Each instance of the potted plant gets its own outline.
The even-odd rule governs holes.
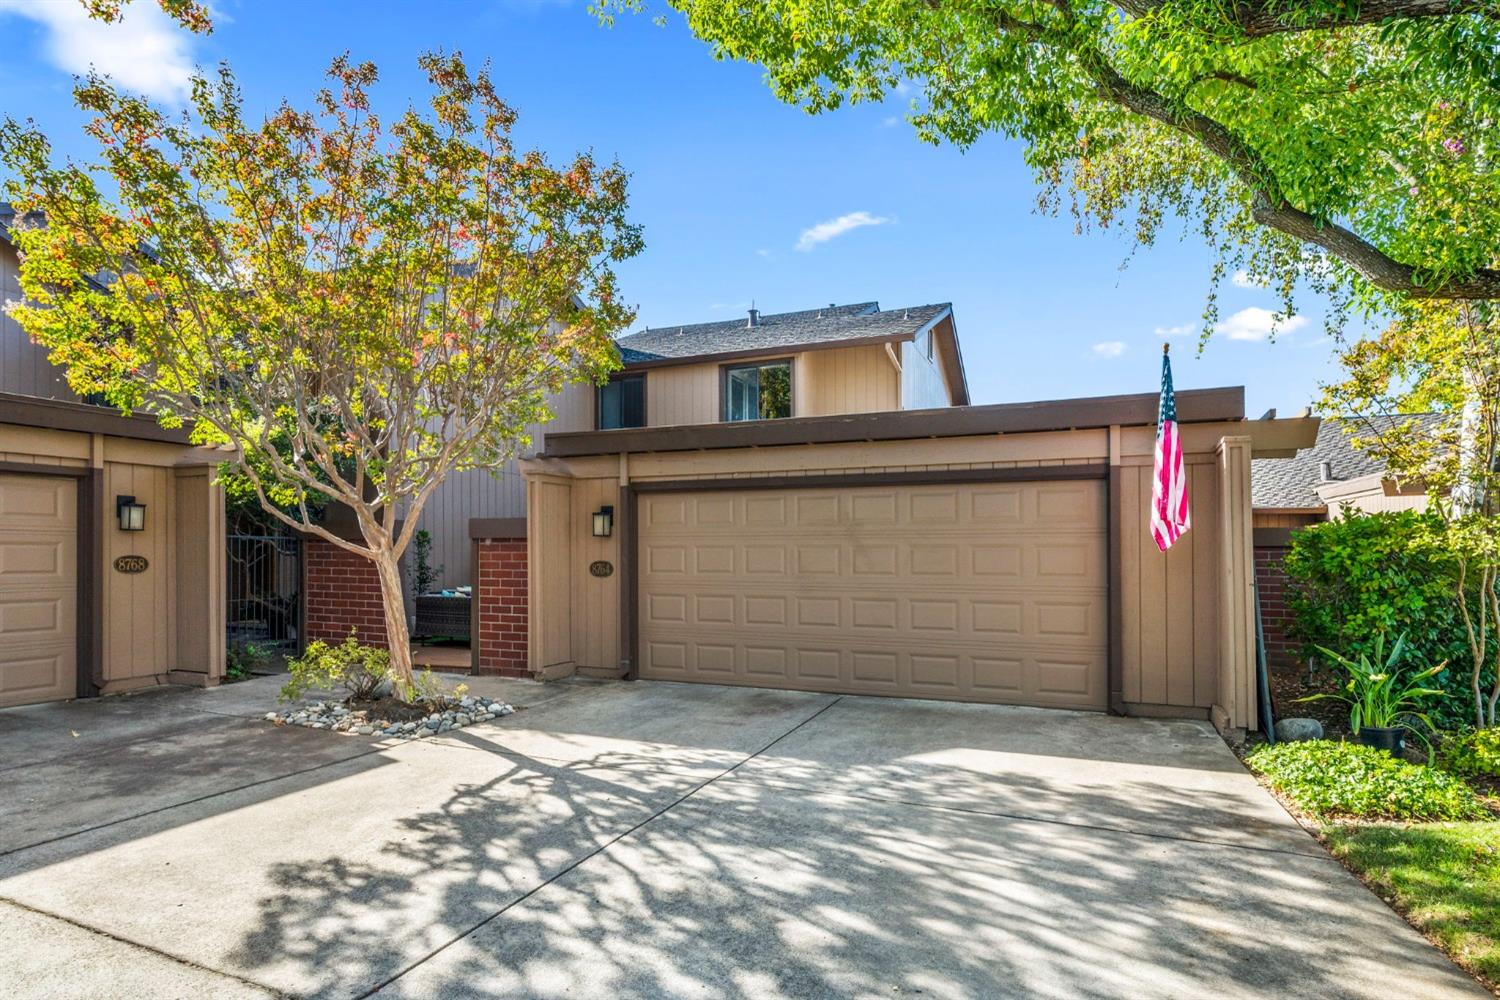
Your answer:
[[[1341,692],[1320,693],[1297,700],[1301,702],[1329,699],[1340,700],[1350,705],[1350,729],[1360,742],[1400,757],[1403,753],[1410,722],[1421,722],[1430,732],[1435,728],[1421,706],[1423,699],[1446,694],[1442,690],[1426,687],[1421,683],[1445,670],[1447,661],[1404,677],[1400,663],[1407,647],[1405,634],[1398,638],[1387,657],[1382,632],[1376,639],[1373,662],[1368,654],[1362,653],[1356,661],[1320,646],[1316,648],[1331,662],[1343,668],[1350,677]]]

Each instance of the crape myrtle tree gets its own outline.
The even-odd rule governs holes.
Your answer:
[[[1325,386],[1323,407],[1352,417],[1353,444],[1380,460],[1396,479],[1425,487],[1430,508],[1440,515],[1430,537],[1414,538],[1413,545],[1438,547],[1458,569],[1452,587],[1470,652],[1469,684],[1476,727],[1500,725],[1500,671],[1495,660],[1500,653],[1500,307],[1489,301],[1426,301],[1407,304],[1396,321],[1377,336],[1347,345],[1339,355],[1344,377]],[[1434,412],[1435,416],[1419,420],[1403,414]]]
[[[992,131],[1020,140],[1047,209],[1071,208],[1081,225],[1126,225],[1147,245],[1175,218],[1209,241],[1217,256],[1211,287],[1231,268],[1279,291],[1289,313],[1299,277],[1344,305],[1354,301],[1378,310],[1407,299],[1500,299],[1500,187],[1494,165],[1496,120],[1500,112],[1500,0],[868,0],[857,4],[817,0],[658,0],[677,10],[717,57],[758,63],[777,97],[817,114],[851,103],[882,101],[899,88],[915,92],[909,119],[922,139],[966,147]],[[595,0],[603,19],[646,7],[650,0]],[[1211,330],[1217,308],[1211,291],[1203,331]]]
[[[99,150],[97,163],[58,162],[36,126],[8,119],[0,127],[0,155],[22,223],[16,226],[24,299],[7,308],[82,393],[100,393],[123,410],[146,409],[168,424],[191,424],[194,441],[234,448],[231,463],[269,516],[371,560],[380,578],[393,678],[402,694],[410,693],[412,670],[398,561],[412,539],[422,507],[446,476],[459,469],[495,467],[524,447],[528,426],[549,419],[545,396],[571,381],[599,379],[618,362],[612,336],[634,317],[618,300],[613,265],[641,250],[640,232],[626,220],[626,174],[583,154],[561,167],[512,145],[513,111],[496,95],[487,71],[471,72],[458,55],[429,54],[420,60],[431,89],[429,106],[384,122],[369,107],[375,67],[337,58],[310,111],[284,104],[258,124],[246,120],[242,98],[228,69],[193,82],[191,110],[179,122],[95,76],[80,81],[74,93]],[[320,524],[319,508],[331,500],[352,510],[361,538],[352,542]]]

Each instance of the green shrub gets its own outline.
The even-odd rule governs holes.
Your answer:
[[[389,651],[360,644],[353,630],[340,645],[332,646],[321,640],[310,643],[301,657],[288,661],[290,678],[280,691],[282,700],[296,700],[309,690],[343,687],[353,699],[367,699],[373,696],[389,673]]]
[[[1247,757],[1250,766],[1265,777],[1271,787],[1292,801],[1301,810],[1320,819],[1343,818],[1410,820],[1458,820],[1487,818],[1489,813],[1464,781],[1442,771],[1396,759],[1384,751],[1353,743],[1313,741],[1260,746]]]
[[[1304,643],[1304,656],[1318,657],[1317,646],[1335,649],[1356,661],[1361,654],[1376,657],[1375,645],[1382,634],[1406,635],[1407,662],[1426,666],[1446,661],[1452,666],[1432,680],[1449,694],[1433,706],[1433,720],[1441,725],[1473,723],[1473,700],[1467,680],[1472,659],[1456,595],[1457,565],[1451,553],[1438,543],[1445,526],[1434,513],[1406,511],[1352,515],[1297,530],[1283,564],[1290,581],[1286,602],[1292,619],[1288,634]]]
[[[1488,777],[1500,779],[1500,728],[1486,728],[1447,736],[1438,751],[1438,766],[1449,772],[1466,777]]]

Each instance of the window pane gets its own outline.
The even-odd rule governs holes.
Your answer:
[[[732,421],[753,420],[759,417],[758,368],[746,368],[730,369],[726,374],[727,398],[727,420]]]
[[[599,429],[615,429],[645,426],[644,399],[644,376],[634,376],[613,380],[598,389]]]
[[[790,363],[782,363],[766,366],[759,369],[759,416],[763,419],[789,418],[792,412],[791,397]]]
[[[619,381],[622,391],[621,414],[622,427],[646,427],[645,400],[645,379],[642,375]]]

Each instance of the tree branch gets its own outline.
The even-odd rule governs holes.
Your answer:
[[[1476,15],[1492,19],[1500,18],[1500,5],[1494,0],[1364,0],[1353,10],[1315,12],[1288,7],[1273,0],[1251,0],[1234,4],[1224,10],[1225,23],[1249,39],[1279,34],[1376,24],[1391,20],[1421,19],[1462,15]],[[1171,6],[1178,0],[1116,0],[1116,7],[1133,17],[1140,18]]]

